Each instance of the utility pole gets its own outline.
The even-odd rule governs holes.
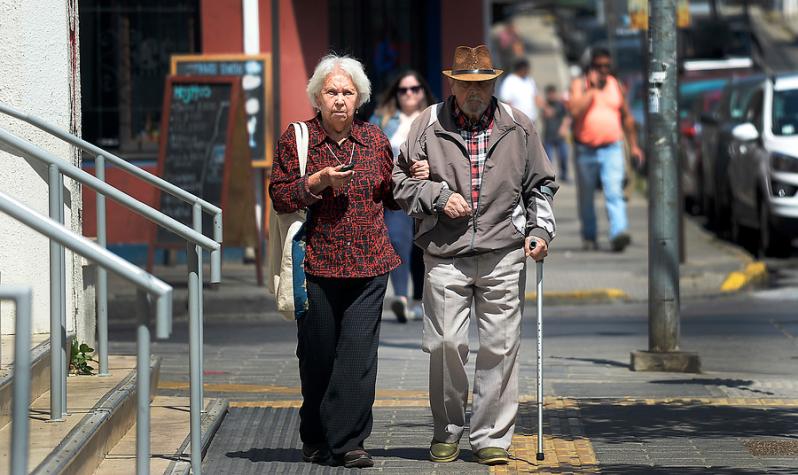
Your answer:
[[[649,351],[636,351],[631,354],[632,370],[645,371],[700,372],[700,361],[696,353],[679,351],[680,324],[679,271],[679,244],[678,159],[676,154],[677,120],[677,49],[676,0],[650,0],[649,5],[649,38],[647,142],[652,155],[649,170]]]

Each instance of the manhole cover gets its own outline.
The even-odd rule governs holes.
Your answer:
[[[760,457],[779,457],[798,456],[798,440],[785,440],[763,439],[757,440],[746,440],[743,443],[752,455]]]

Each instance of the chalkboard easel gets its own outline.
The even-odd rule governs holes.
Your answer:
[[[158,162],[158,175],[185,190],[223,209],[223,240],[225,245],[240,246],[254,246],[256,251],[256,274],[259,286],[263,284],[262,268],[255,208],[252,171],[240,78],[232,76],[169,76],[166,81],[160,135],[160,146]],[[164,191],[157,194],[160,211],[192,228],[192,206]],[[166,230],[153,227],[148,252],[147,268],[151,271],[154,261],[155,248],[184,249],[186,244],[181,238]],[[212,217],[203,212],[203,234],[210,235]]]

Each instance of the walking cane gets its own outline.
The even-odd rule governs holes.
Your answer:
[[[537,384],[537,405],[538,425],[537,423],[538,434],[536,459],[540,461],[544,460],[543,437],[543,406],[542,355],[543,351],[542,344],[542,321],[543,299],[543,260],[536,262],[536,301],[537,307],[536,311],[537,319],[537,370],[536,374]],[[536,247],[537,242],[533,239],[530,243],[531,250]]]
[[[542,324],[543,298],[543,260],[536,262],[536,288],[537,318],[537,396],[538,434],[536,459],[540,461],[544,460],[543,437],[543,374],[542,370],[543,362]]]

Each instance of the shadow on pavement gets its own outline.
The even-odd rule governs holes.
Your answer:
[[[709,468],[703,467],[668,467],[641,465],[610,464],[608,465],[601,464],[600,469],[601,475],[672,475],[676,474],[683,475],[705,475],[709,473],[716,475],[762,475],[762,468],[748,468],[714,467]],[[794,474],[794,469],[785,467],[783,468],[768,468],[767,474]],[[554,471],[549,472],[557,474],[566,472]]]
[[[688,385],[692,384],[693,385],[714,386],[732,388],[742,389],[753,393],[765,395],[774,395],[773,392],[756,389],[749,387],[754,383],[752,380],[726,379],[698,378],[694,379],[653,380],[648,382],[654,384]]]
[[[557,360],[578,361],[592,363],[598,365],[620,367],[628,369],[630,365],[627,363],[623,363],[618,361],[606,359],[594,358],[587,358],[565,357],[553,356],[549,359]]]
[[[246,459],[253,463],[264,462],[303,462],[301,450],[297,449],[279,448],[254,448],[244,451],[227,452],[225,455],[230,458]]]
[[[731,439],[765,437],[781,437],[798,439],[798,412],[791,408],[691,405],[676,403],[616,405],[608,403],[589,402],[580,404],[580,419],[586,433],[593,443],[616,444],[628,443],[645,444],[650,439],[660,442],[664,439],[679,439],[687,443],[709,439]]]

